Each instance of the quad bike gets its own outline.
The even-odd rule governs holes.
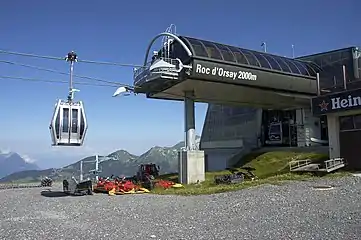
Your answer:
[[[41,186],[44,187],[52,187],[53,181],[51,178],[47,177],[46,177],[42,179],[41,180]]]

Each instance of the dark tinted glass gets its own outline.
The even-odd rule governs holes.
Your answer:
[[[203,43],[205,47],[209,57],[212,58],[216,59],[223,60],[222,56],[219,49],[217,49],[216,45],[212,43],[206,41],[202,41],[202,43]]]
[[[320,72],[321,69],[318,68],[318,66],[312,63],[307,63],[306,66],[308,71],[311,76],[316,76],[316,74]]]
[[[56,137],[59,138],[60,130],[60,111],[59,111],[56,116],[55,125]]]
[[[188,42],[189,41],[193,48],[195,52],[195,55],[203,57],[209,57],[206,51],[201,43],[197,40],[191,38],[187,38]]]
[[[223,58],[225,61],[236,62],[236,61],[235,57],[227,46],[220,44],[216,44],[217,48],[221,51],[221,53],[223,56]]]
[[[250,51],[243,49],[241,51],[247,59],[250,65],[256,66],[260,67],[260,64],[259,63],[255,57]]]
[[[264,58],[262,54],[255,52],[252,53],[256,56],[256,57],[260,63],[261,65],[261,67],[271,69],[271,67],[268,61],[266,61],[268,60]]]
[[[282,70],[282,71],[291,73],[292,72],[290,68],[286,62],[284,61],[282,57],[274,56],[274,59],[277,61],[280,66]]]
[[[77,133],[78,131],[78,109],[72,109],[72,121],[71,132],[73,133]]]
[[[246,64],[248,65],[249,63],[245,57],[242,52],[240,52],[238,48],[229,46],[229,48],[234,54],[236,58],[237,62],[238,63],[242,64]]]
[[[310,75],[306,67],[305,68],[305,64],[298,61],[294,61],[295,65],[297,66],[303,76],[304,75],[308,76]]]
[[[342,131],[346,130],[350,130],[354,129],[353,118],[352,116],[342,116],[344,117],[340,117],[340,130]]]
[[[183,62],[184,62],[189,59],[189,57],[187,53],[183,47],[179,44],[180,43],[176,41],[172,43],[171,46],[170,58],[174,59],[178,58]]]
[[[80,121],[80,139],[82,139],[84,134],[85,128],[85,120],[81,110],[80,112],[80,118],[81,116]]]
[[[264,54],[266,55],[263,55],[268,61],[270,64],[272,68],[272,69],[282,71],[281,67],[279,65],[274,59],[272,56],[268,55]]]
[[[288,65],[293,73],[300,74],[302,73],[300,71],[294,63],[294,61],[287,59],[283,59]]]
[[[354,118],[354,127],[357,129],[361,129],[361,115],[355,115]]]
[[[69,109],[67,108],[63,108],[63,127],[62,132],[68,132],[69,130]]]

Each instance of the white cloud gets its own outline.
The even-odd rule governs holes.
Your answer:
[[[3,154],[7,154],[11,153],[11,150],[7,148],[5,149],[0,149],[0,153]]]
[[[36,160],[31,158],[27,155],[25,155],[18,153],[22,158],[23,160],[24,158],[24,161],[28,163],[32,163],[36,162]]]

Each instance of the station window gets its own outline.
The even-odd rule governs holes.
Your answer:
[[[340,131],[342,131],[353,130],[354,128],[353,116],[342,116],[344,117],[340,117]]]
[[[260,63],[261,65],[261,67],[269,69],[272,69],[268,61],[266,61],[268,60],[264,58],[262,54],[256,52],[252,53],[254,54]]]
[[[354,125],[355,129],[359,129],[357,130],[361,129],[361,115],[356,115],[352,118],[354,118]]]
[[[223,59],[226,61],[232,62],[236,62],[235,58],[233,54],[227,46],[220,44],[216,44],[216,45],[221,52],[222,56],[223,54]]]
[[[244,54],[237,48],[236,47],[228,46],[231,51],[232,51],[236,58],[237,62],[237,63],[242,64],[250,65],[249,64],[249,63]]]
[[[268,61],[270,64],[272,68],[272,69],[282,71],[281,67],[280,66],[275,60],[273,57],[265,54],[266,55],[263,55]]]
[[[305,68],[305,64],[297,61],[294,61],[295,65],[297,66],[300,71],[302,75],[304,75],[308,76],[309,74],[309,73],[306,67]]]
[[[215,45],[215,44],[205,41],[201,42],[203,43],[205,47],[209,57],[215,59],[223,60],[223,58],[220,52],[216,46]]]
[[[258,61],[254,55],[249,51],[244,49],[243,49],[240,51],[244,54],[248,61],[250,65],[256,66],[260,67],[260,65]]]
[[[187,39],[192,46],[195,52],[196,57],[197,56],[204,57],[208,57],[208,55],[203,46],[199,41],[194,39],[188,38]]]
[[[295,62],[287,59],[283,59],[288,65],[293,73],[297,74],[301,74],[301,73],[300,71],[294,63]]]
[[[292,72],[290,68],[284,59],[285,58],[275,56],[274,59],[275,57],[275,59],[279,64],[282,69],[282,71],[291,73]]]

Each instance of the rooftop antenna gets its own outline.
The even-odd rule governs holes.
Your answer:
[[[266,42],[262,42],[261,47],[262,47],[264,52],[266,53],[267,51],[267,46]]]
[[[292,49],[292,58],[295,58],[294,45],[294,44],[291,45]]]

